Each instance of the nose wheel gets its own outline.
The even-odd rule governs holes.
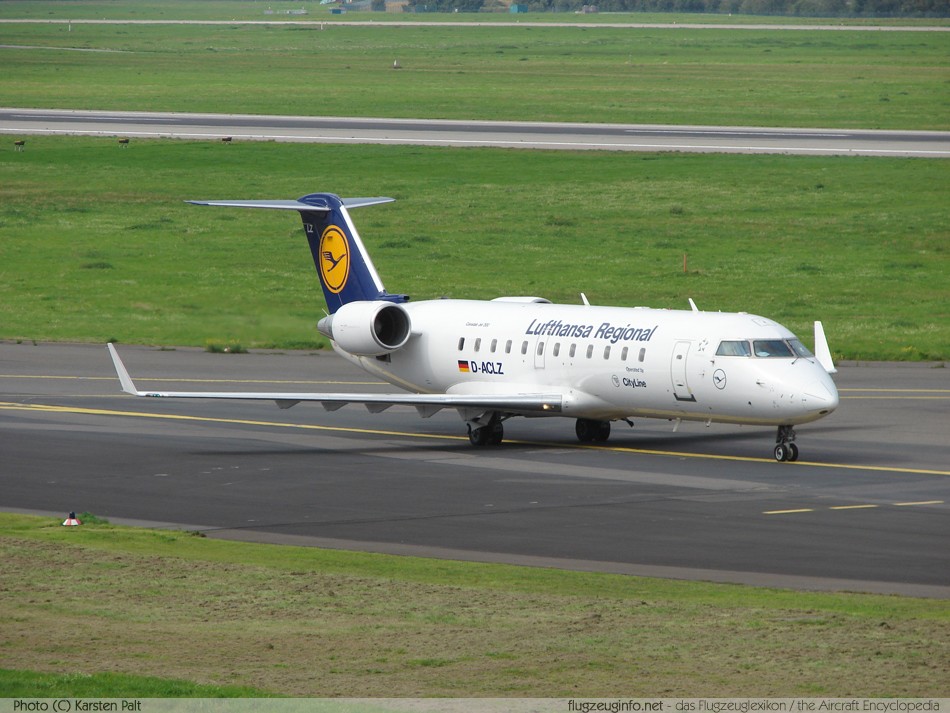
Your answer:
[[[793,427],[789,425],[778,426],[776,441],[776,445],[773,452],[775,460],[779,462],[793,462],[797,460],[799,456],[799,451],[798,447],[794,442],[796,435]]]

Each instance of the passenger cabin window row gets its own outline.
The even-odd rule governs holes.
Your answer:
[[[560,356],[562,346],[561,342],[555,342],[551,350],[551,355],[555,358]],[[545,341],[538,341],[535,354],[540,357],[544,355],[546,345]],[[499,344],[497,339],[492,339],[487,352],[493,354],[497,353]],[[627,361],[631,347],[623,346],[620,355],[620,361]],[[568,350],[568,357],[574,359],[577,353],[577,343],[571,343]],[[594,355],[594,344],[588,344],[586,350],[586,359],[592,359]],[[528,355],[529,341],[525,340],[521,343],[520,354]],[[473,348],[475,352],[481,352],[482,338],[474,339]],[[513,346],[512,340],[507,340],[504,346],[504,354],[510,354]],[[611,345],[606,345],[603,350],[603,359],[608,360],[611,354]],[[637,360],[642,363],[645,359],[646,347],[639,349]],[[466,337],[460,337],[458,341],[458,351],[464,351],[466,341]]]
[[[797,339],[784,340],[780,339],[772,339],[768,340],[725,340],[720,343],[716,352],[716,356],[731,356],[767,358],[782,357],[787,358],[812,357],[811,352]]]

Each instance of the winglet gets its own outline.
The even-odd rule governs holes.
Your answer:
[[[821,321],[814,321],[815,341],[815,354],[816,358],[822,367],[830,374],[836,373],[837,369],[834,365],[831,353],[823,328]]]
[[[141,394],[135,387],[129,373],[120,358],[113,344],[109,343],[107,347],[109,351],[123,391],[130,394],[138,396]]]

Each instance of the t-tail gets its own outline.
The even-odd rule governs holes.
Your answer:
[[[349,214],[348,209],[392,202],[393,198],[381,197],[359,198],[342,198],[332,193],[313,193],[296,200],[202,201],[187,201],[199,205],[296,210],[300,213],[316,269],[325,295],[328,310],[332,315],[344,304],[357,301],[374,301],[407,302],[408,296],[387,293]]]

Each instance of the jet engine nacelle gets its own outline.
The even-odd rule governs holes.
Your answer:
[[[379,356],[390,353],[404,346],[409,338],[411,330],[410,318],[406,310],[394,303],[385,301],[357,301],[344,304],[333,314],[321,319],[317,326],[320,332],[334,341],[338,347],[351,354],[359,356]]]

